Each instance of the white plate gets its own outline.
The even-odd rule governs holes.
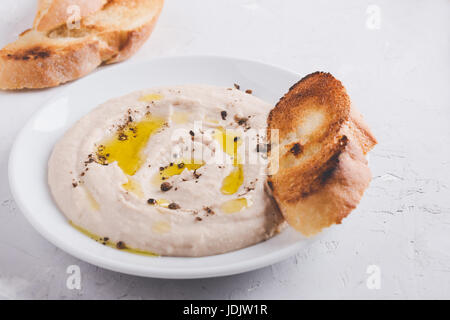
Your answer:
[[[162,257],[149,257],[132,254],[101,245],[72,228],[52,200],[47,183],[47,161],[54,144],[73,123],[101,103],[111,98],[120,96],[136,90],[166,85],[197,84],[209,84],[229,87],[236,83],[240,84],[242,89],[253,89],[253,94],[271,103],[275,104],[291,85],[300,79],[299,75],[276,67],[256,62],[231,58],[195,56],[159,58],[143,63],[133,64],[127,63],[104,68],[100,71],[68,85],[63,92],[49,101],[29,120],[16,139],[9,159],[9,179],[13,195],[20,209],[37,231],[56,246],[80,259],[104,268],[135,275],[163,278],[202,278],[235,274],[260,268],[281,261],[309,245],[310,241],[305,239],[290,228],[269,240],[241,250],[215,256],[196,258]]]

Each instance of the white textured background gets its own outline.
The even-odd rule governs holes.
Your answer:
[[[0,231],[0,298],[121,299],[138,298],[192,298],[199,299],[222,298],[370,298],[450,298],[450,1],[364,1],[188,0],[166,0],[164,11],[152,37],[132,60],[137,61],[159,56],[193,54],[214,54],[248,58],[279,65],[305,75],[316,70],[329,71],[342,81],[379,140],[379,144],[369,156],[374,178],[358,210],[339,227],[328,230],[324,238],[296,256],[278,264],[256,271],[234,276],[201,280],[159,280],[134,277],[103,270],[73,258],[50,244],[34,231],[16,207],[10,193],[7,178],[7,160],[14,138],[27,119],[46,100],[63,88],[28,92],[10,93],[0,92]],[[0,47],[13,40],[17,34],[30,26],[36,7],[34,0],[2,0],[0,8]],[[82,276],[82,290],[66,289],[66,268],[73,264],[80,265]],[[377,264],[381,270],[381,290],[369,290],[366,285],[368,265]],[[373,8],[380,11],[381,22],[378,29],[371,17]]]

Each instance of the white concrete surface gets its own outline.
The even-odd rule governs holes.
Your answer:
[[[342,226],[328,230],[323,239],[291,259],[264,269],[230,277],[200,280],[160,280],[140,278],[103,270],[78,260],[56,248],[35,232],[16,207],[9,190],[7,175],[8,154],[15,136],[30,116],[46,100],[63,88],[22,92],[0,92],[0,177],[0,298],[106,299],[215,298],[281,298],[290,299],[313,298],[450,298],[450,42],[450,2],[445,0],[349,1],[199,0],[167,0],[161,19],[152,37],[132,60],[137,61],[165,55],[212,54],[249,58],[275,64],[306,74],[318,70],[330,71],[345,84],[353,101],[362,112],[379,140],[379,144],[371,154],[370,161],[374,179],[360,206]],[[35,9],[35,0],[3,0],[0,9],[0,46],[5,45],[31,24]],[[66,268],[71,265],[81,266],[81,290],[68,290]],[[380,273],[380,289],[376,284],[367,272],[369,265],[376,265]]]

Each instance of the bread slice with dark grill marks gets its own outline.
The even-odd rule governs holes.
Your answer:
[[[19,39],[0,50],[0,89],[44,88],[51,87],[79,78],[91,72],[101,64],[108,64],[122,61],[128,58],[137,51],[150,35],[162,10],[163,0],[115,0],[103,1],[95,0],[96,5],[87,6],[86,0],[42,0],[38,11],[34,27],[22,33]],[[51,17],[53,7],[62,3],[79,3],[84,9],[78,28],[73,29],[64,22],[61,16]],[[59,8],[53,12],[62,12]]]
[[[268,135],[271,146],[269,154],[270,160],[268,183],[284,217],[291,226],[305,235],[310,236],[333,224],[339,224],[358,204],[371,179],[371,175],[365,155],[377,142],[359,113],[352,107],[349,97],[341,83],[328,73],[316,72],[305,77],[293,86],[280,100],[268,116]],[[274,129],[277,130],[279,141],[273,141]]]

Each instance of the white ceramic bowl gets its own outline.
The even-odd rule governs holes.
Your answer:
[[[27,123],[18,136],[11,152],[9,163],[9,177],[11,189],[18,206],[36,230],[56,246],[80,259],[104,268],[135,275],[163,278],[202,278],[234,274],[252,270],[269,265],[289,257],[308,245],[311,240],[307,240],[290,228],[269,240],[244,249],[220,255],[197,258],[162,257],[150,257],[132,254],[104,246],[87,237],[71,227],[66,219],[53,202],[47,183],[47,161],[54,144],[73,123],[101,103],[111,98],[120,96],[136,90],[166,85],[197,84],[207,84],[231,87],[236,82],[244,89],[253,89],[253,94],[274,105],[289,87],[300,79],[299,75],[277,67],[251,61],[231,58],[204,56],[186,56],[154,59],[148,62],[135,64],[125,63],[109,67],[68,85],[63,92],[46,103]]]

